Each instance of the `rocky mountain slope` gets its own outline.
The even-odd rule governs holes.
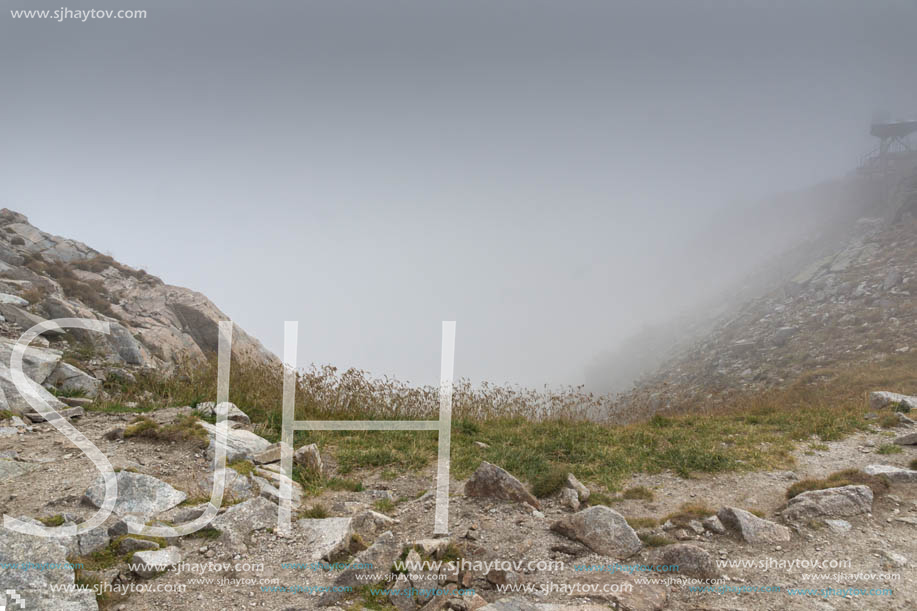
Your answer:
[[[80,357],[96,366],[117,364],[168,370],[183,360],[203,358],[217,350],[217,321],[229,319],[201,293],[167,284],[142,270],[130,268],[80,242],[48,234],[31,225],[25,215],[3,208],[0,213],[0,314],[3,318],[0,336],[17,337],[21,332],[44,319],[75,317],[104,320],[111,323],[111,336],[78,330],[65,334],[45,333],[45,338],[52,348],[79,353]],[[234,357],[261,362],[275,362],[276,358],[255,339],[236,326],[233,345]]]
[[[848,233],[829,250],[807,249],[807,259],[791,252],[795,266],[782,266],[782,275],[768,290],[717,317],[704,328],[704,334],[676,350],[655,373],[642,379],[628,400],[657,407],[672,406],[692,400],[727,401],[732,392],[778,387],[811,372],[852,363],[864,364],[891,359],[917,350],[917,172],[904,178],[887,206],[876,204],[862,209],[874,213],[853,222]]]

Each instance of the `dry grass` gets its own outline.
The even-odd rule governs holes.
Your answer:
[[[657,519],[650,517],[627,517],[626,520],[628,524],[634,529],[652,528],[658,525],[659,523]]]
[[[807,479],[796,482],[786,490],[786,498],[790,499],[804,492],[853,485],[868,485],[876,497],[880,496],[888,491],[889,485],[886,479],[882,477],[872,476],[855,469],[848,469],[836,472],[823,479]]]
[[[209,443],[209,437],[206,431],[198,425],[199,419],[193,415],[180,416],[175,422],[162,426],[150,418],[143,416],[136,418],[132,424],[125,428],[124,435],[125,439],[132,438],[141,438],[161,441],[189,443],[199,447],[206,447]]]
[[[626,499],[651,501],[655,498],[653,492],[649,489],[643,486],[638,486],[624,490],[622,494],[622,498]]]
[[[550,494],[568,470],[587,482],[598,496],[616,489],[634,473],[656,473],[668,470],[688,478],[694,473],[793,468],[793,451],[800,442],[816,447],[871,426],[866,418],[865,392],[883,387],[913,393],[917,355],[911,354],[824,377],[808,375],[781,390],[733,396],[727,406],[708,410],[687,403],[684,413],[669,413],[641,419],[634,413],[622,417],[622,407],[611,398],[597,398],[577,390],[540,392],[484,385],[476,389],[467,381],[458,382],[454,399],[452,467],[455,478],[467,477],[484,459],[504,468],[531,485],[537,494]],[[391,378],[375,379],[360,371],[315,367],[299,373],[295,396],[296,419],[428,419],[438,414],[438,388],[412,387]],[[437,437],[436,432],[386,431],[313,431],[296,433],[296,447],[312,442],[335,456],[341,476],[367,469],[402,472],[422,469],[436,459]],[[181,365],[175,375],[165,377],[148,372],[138,374],[136,383],[106,382],[105,391],[113,398],[92,408],[124,412],[126,401],[138,402],[138,411],[215,400],[216,364],[212,361]],[[262,367],[245,367],[233,362],[229,399],[251,416],[257,434],[278,442],[281,425],[282,385],[280,371]],[[305,488],[316,490],[329,483],[301,475]],[[559,410],[551,417],[545,408],[552,404]],[[476,446],[475,441],[487,443],[487,449]]]
[[[716,510],[701,503],[685,503],[680,506],[679,511],[666,515],[662,520],[662,522],[670,521],[675,524],[682,526],[693,520],[701,520],[709,516],[716,514]]]

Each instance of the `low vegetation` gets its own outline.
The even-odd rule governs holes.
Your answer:
[[[628,488],[623,491],[622,495],[622,499],[641,500],[651,501],[655,498],[653,492],[649,489],[643,486],[638,486],[636,487]]]
[[[198,424],[199,419],[192,414],[179,417],[175,422],[165,425],[161,425],[147,416],[139,416],[124,430],[124,438],[142,438],[161,441],[176,442],[185,442],[200,447],[206,447],[209,443],[208,433]]]
[[[680,526],[684,526],[693,520],[701,520],[712,515],[716,514],[716,510],[702,503],[685,503],[680,506],[678,511],[667,515],[660,521],[664,522],[669,521]]]
[[[300,518],[317,519],[323,519],[330,516],[330,512],[322,504],[314,504],[309,508],[301,512],[299,516]]]
[[[897,454],[903,452],[901,446],[893,444],[882,444],[877,450],[877,454],[884,455]]]
[[[561,475],[572,471],[599,495],[618,491],[632,474],[672,471],[685,478],[700,473],[793,468],[793,452],[800,443],[815,451],[854,432],[870,430],[873,425],[866,417],[865,392],[879,388],[894,388],[903,392],[917,392],[912,373],[917,363],[917,354],[905,354],[872,365],[807,374],[781,390],[732,395],[727,405],[713,409],[690,403],[640,419],[640,408],[626,408],[610,397],[597,397],[577,388],[538,392],[513,387],[473,386],[467,381],[457,382],[453,399],[452,476],[464,479],[484,460],[497,464],[529,483],[536,495],[549,496],[561,486]],[[316,367],[299,372],[295,395],[296,419],[432,419],[438,415],[438,388],[410,386],[396,380],[371,378],[363,371]],[[296,447],[313,442],[335,457],[340,478],[364,469],[387,470],[390,474],[421,470],[436,461],[437,437],[436,431],[298,431],[295,439]],[[147,410],[164,406],[191,405],[215,398],[216,362],[180,365],[176,374],[168,377],[151,372],[137,372],[135,382],[112,379],[104,387],[111,398],[92,407],[106,411]],[[233,362],[229,399],[249,414],[255,424],[255,431],[270,441],[278,441],[281,424],[282,386],[280,371],[263,367],[243,367]],[[309,493],[344,484],[294,470],[294,476]],[[162,435],[161,427],[152,427],[136,435]],[[601,497],[596,495],[589,504],[599,504]]]
[[[848,469],[833,473],[824,479],[806,479],[798,481],[788,488],[786,492],[786,498],[790,499],[804,492],[851,485],[868,485],[876,497],[886,493],[889,487],[887,480],[883,477],[869,475],[856,469]]]

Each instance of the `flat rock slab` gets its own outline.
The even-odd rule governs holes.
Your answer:
[[[213,527],[222,532],[222,538],[234,548],[240,548],[244,546],[248,535],[253,531],[275,528],[277,524],[278,507],[266,499],[257,497],[233,506],[210,522]]]
[[[118,484],[118,497],[113,512],[118,515],[132,514],[150,517],[176,506],[186,499],[187,495],[164,482],[148,475],[126,471],[120,471],[115,474]],[[105,494],[105,482],[100,474],[85,493],[85,499],[95,507],[101,507]]]
[[[642,548],[642,544],[636,533],[627,523],[623,516],[610,508],[601,505],[597,505],[563,518],[552,525],[550,529],[569,538],[580,541],[596,553],[621,559],[629,557],[636,553]]]
[[[314,562],[329,559],[333,555],[347,548],[350,544],[353,533],[352,518],[327,518],[325,519],[300,519],[295,524],[295,532],[298,537],[303,539],[303,549],[309,560]]]
[[[208,457],[212,459],[215,455],[216,445],[218,436],[221,443],[226,443],[226,462],[234,462],[240,460],[252,460],[254,456],[268,449],[272,445],[267,440],[249,431],[241,429],[229,429],[225,436],[219,434],[217,426],[206,422],[198,423],[207,431],[210,437],[210,444],[207,451]]]
[[[487,497],[527,503],[536,509],[540,509],[540,503],[524,486],[519,480],[503,469],[485,461],[483,461],[465,485],[464,492],[467,497]]]
[[[917,433],[911,433],[899,437],[894,439],[893,443],[900,445],[917,445]]]
[[[228,467],[223,469],[219,469],[201,478],[197,483],[198,493],[208,498],[210,498],[213,487],[214,479],[218,479],[222,477],[224,489],[224,499],[231,501],[243,501],[250,498],[255,495],[255,490],[251,479],[247,476],[242,475],[233,469]]]
[[[868,513],[872,511],[873,497],[872,491],[868,486],[860,485],[850,485],[846,486],[805,492],[790,499],[782,513],[783,517],[790,522],[799,522],[815,518],[834,517],[843,517]]]
[[[878,476],[884,476],[893,482],[904,483],[917,483],[917,471],[898,467],[890,465],[868,465],[862,470],[869,475]]]
[[[14,478],[31,472],[38,468],[40,465],[33,463],[29,463],[17,462],[12,460],[0,459],[0,481]]]
[[[718,512],[717,516],[726,529],[734,533],[745,542],[756,544],[761,543],[772,543],[789,541],[791,537],[790,530],[785,526],[760,518],[749,512],[738,508],[730,507],[724,507]]]
[[[15,590],[23,599],[23,611],[50,609],[57,611],[97,611],[98,607],[94,593],[90,590],[67,592],[53,592],[51,586],[65,586],[74,583],[74,570],[67,566],[67,548],[55,539],[39,537],[23,534],[0,528],[0,594],[4,594],[7,590]],[[45,570],[22,570],[4,567],[30,562],[40,562],[64,567]],[[12,604],[9,609],[18,611],[20,607]]]
[[[142,551],[134,553],[130,561],[134,573],[139,577],[145,579],[150,579],[161,573],[166,571],[180,563],[182,558],[178,548],[174,547],[169,547],[161,550],[149,551]]]
[[[80,418],[85,415],[85,411],[83,407],[67,407],[58,401],[59,406],[52,405],[56,410],[60,418],[67,419],[76,418]],[[34,423],[46,422],[46,418],[42,415],[32,411],[30,411],[24,414],[24,417]]]

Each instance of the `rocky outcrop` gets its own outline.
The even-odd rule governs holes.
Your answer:
[[[524,486],[519,480],[504,470],[484,460],[465,485],[464,491],[466,496],[473,497],[488,497],[526,503],[537,509],[540,509],[540,503]]]
[[[169,285],[144,271],[126,266],[82,243],[43,232],[29,224],[25,216],[4,208],[0,214],[0,293],[7,296],[0,300],[0,312],[19,332],[45,319],[71,317],[98,319],[112,322],[110,336],[79,330],[71,332],[79,341],[91,346],[96,355],[111,362],[168,369],[183,360],[203,358],[216,352],[218,345],[217,322],[230,319],[202,294],[183,288]],[[233,332],[233,356],[243,360],[280,366],[279,361],[256,340],[236,326]],[[44,335],[62,335],[59,330]]]

